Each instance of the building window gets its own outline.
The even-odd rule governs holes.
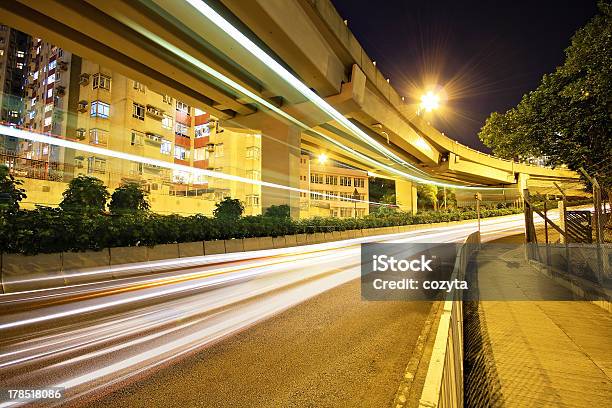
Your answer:
[[[24,63],[20,62],[17,62],[16,64],[16,68],[20,70],[22,70],[24,67]]]
[[[260,157],[260,151],[259,147],[255,146],[251,146],[246,148],[246,158],[255,159],[259,159]]]
[[[224,157],[224,144],[222,143],[220,143],[215,146],[215,157],[220,158],[220,157]]]
[[[204,124],[204,125],[195,126],[195,137],[198,138],[208,136],[210,135],[210,128],[208,124]]]
[[[352,209],[350,208],[340,208],[340,217],[344,218],[351,217],[352,215]]]
[[[141,132],[133,130],[131,136],[131,145],[134,146],[142,146],[145,135]]]
[[[51,61],[48,65],[48,69],[49,71],[55,68],[57,63],[57,60],[55,60]]]
[[[52,98],[53,96],[53,90],[54,89],[50,88],[47,90],[47,94],[46,97],[48,98]]]
[[[52,123],[52,118],[51,116],[44,118],[44,126],[46,127],[51,125]]]
[[[162,119],[161,122],[163,128],[171,130],[173,126],[173,119],[171,116],[164,114]]]
[[[166,140],[162,140],[160,148],[160,152],[161,154],[170,155],[171,153],[172,148],[172,144],[170,141]]]
[[[246,196],[246,202],[247,206],[259,206],[260,202],[260,198],[259,195],[252,194]]]
[[[190,109],[189,105],[177,100],[176,105],[176,110],[182,112],[189,115]]]
[[[325,183],[328,185],[337,185],[337,176],[330,175],[326,175],[326,179]]]
[[[141,83],[137,81],[133,81],[133,89],[134,89],[140,92],[145,92],[145,86]]]
[[[352,182],[352,178],[350,177],[340,176],[340,186],[351,186]]]
[[[354,187],[362,187],[362,189],[365,185],[365,179],[361,178],[354,178]]]
[[[50,104],[46,104],[44,107],[44,113],[49,112],[53,110],[53,105],[51,102]]]
[[[168,95],[164,94],[163,93],[162,98],[163,102],[168,104],[171,105],[173,101],[173,98]]]
[[[137,119],[144,121],[145,109],[146,108],[142,105],[134,102],[133,105],[133,112],[132,116]]]
[[[209,159],[210,152],[205,148],[199,148],[194,150],[194,161],[198,161],[207,160]]]
[[[108,132],[104,130],[96,128],[94,128],[89,131],[89,140],[91,144],[100,145],[107,145],[108,139]]]
[[[175,134],[178,135],[188,137],[188,127],[185,125],[179,122],[176,122],[175,130]]]
[[[106,171],[106,161],[107,160],[96,157],[89,157],[88,160],[88,173],[105,173]]]
[[[259,180],[260,178],[260,171],[256,170],[248,170],[247,173],[247,177],[250,179],[255,180]]]
[[[93,79],[92,84],[93,89],[103,89],[111,91],[110,90],[111,82],[111,78],[108,76],[104,75],[100,73],[97,73],[93,75]]]
[[[319,184],[323,184],[324,182],[324,178],[322,174],[314,173],[312,173],[311,176],[311,183]]]
[[[23,58],[25,55],[24,51],[19,50],[16,52],[16,56],[19,58]]]
[[[110,105],[106,103],[99,101],[92,101],[91,106],[90,115],[93,117],[108,118],[110,115]]]
[[[189,150],[188,150],[181,146],[175,146],[175,152],[174,156],[176,159],[183,160],[188,160],[189,158]]]
[[[77,128],[76,131],[77,139],[82,140],[86,139],[85,138],[86,129],[82,128]]]

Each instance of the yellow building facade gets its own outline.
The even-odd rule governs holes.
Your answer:
[[[300,158],[300,189],[310,192],[300,192],[300,218],[306,218],[314,216],[331,216],[341,218],[363,217],[369,213],[368,196],[368,172],[341,166],[337,163],[325,161],[323,162],[303,153]],[[355,202],[353,199],[361,200]]]

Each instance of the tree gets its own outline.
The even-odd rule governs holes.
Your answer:
[[[223,200],[216,204],[213,214],[215,218],[222,219],[228,221],[236,221],[242,216],[244,209],[243,204],[237,199],[232,199],[226,196]]]
[[[264,216],[268,217],[277,218],[290,218],[290,209],[289,205],[284,204],[282,205],[273,205],[267,208],[264,213]]]
[[[600,13],[574,34],[570,45],[566,50],[565,62],[552,73],[545,75],[537,89],[525,95],[517,106],[502,114],[492,113],[479,133],[480,138],[497,155],[507,158],[534,156],[546,156],[550,165],[557,166],[564,164],[574,171],[584,167],[589,174],[597,176],[601,185],[608,189],[612,187],[612,85],[612,4],[608,0],[599,2]]]
[[[25,190],[19,187],[23,184],[23,181],[15,179],[13,175],[9,173],[9,168],[4,165],[0,165],[0,211],[5,211],[11,213],[18,211],[20,201],[27,197],[25,193]]]
[[[70,181],[68,187],[63,194],[63,199],[59,206],[65,211],[81,213],[99,213],[105,210],[107,200],[110,196],[102,181],[94,177],[80,175]]]
[[[437,211],[437,186],[424,184],[418,184],[417,187],[417,205],[422,208],[431,208]]]
[[[111,213],[116,214],[129,212],[148,211],[150,208],[147,198],[148,193],[145,191],[140,183],[130,182],[123,184],[114,191],[111,196],[111,200],[109,207]]]

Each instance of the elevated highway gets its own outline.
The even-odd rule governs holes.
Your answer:
[[[485,186],[519,190],[532,186],[553,188],[553,182],[575,186],[579,176],[572,171],[531,166],[500,159],[471,149],[442,134],[417,115],[382,75],[328,0],[226,0],[203,2],[199,0],[114,0],[103,2],[87,0],[19,0],[0,4],[0,21],[49,41],[124,74],[154,89],[173,95],[216,116],[227,127],[246,127],[262,131],[262,180],[294,187],[299,185],[298,162],[301,147],[316,152],[325,151],[328,156],[353,166],[396,180],[398,203],[407,210],[416,210],[416,182],[435,183],[440,185]],[[296,210],[300,198],[297,192],[263,187],[263,206],[288,202]]]

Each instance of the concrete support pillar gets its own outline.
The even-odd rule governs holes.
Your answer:
[[[399,207],[401,211],[408,212],[416,215],[417,209],[417,189],[415,184],[409,181],[403,180],[396,180],[395,183],[396,199],[396,203]]]
[[[295,188],[299,188],[300,154],[300,131],[297,127],[286,124],[272,117],[264,118],[260,128],[262,136],[261,147],[261,171],[262,181]],[[286,204],[290,206],[292,218],[299,218],[299,192],[270,187],[262,186],[262,211],[273,205],[281,205]]]

